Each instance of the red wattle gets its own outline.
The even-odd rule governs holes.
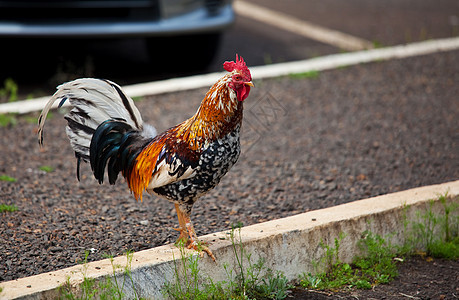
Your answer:
[[[244,85],[238,90],[237,94],[237,98],[240,102],[241,101],[245,100],[248,96],[250,91],[250,87],[245,85]]]

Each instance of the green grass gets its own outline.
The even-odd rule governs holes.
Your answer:
[[[17,125],[20,120],[24,121],[29,124],[37,124],[38,118],[37,114],[33,113],[29,114],[5,113],[6,114],[0,114],[0,127],[6,127],[13,126]],[[47,119],[51,119],[53,117],[53,113],[49,111]]]
[[[136,97],[132,97],[132,100],[135,102],[140,102],[144,100],[144,97],[140,96],[134,96]]]
[[[300,277],[300,285],[305,288],[323,290],[330,290],[346,288],[362,288],[367,289],[379,284],[388,284],[398,275],[397,266],[397,261],[403,261],[403,257],[420,254],[438,258],[459,259],[459,217],[457,213],[458,203],[453,201],[448,205],[448,195],[446,194],[438,197],[443,207],[443,211],[437,214],[434,213],[433,208],[434,201],[430,201],[427,211],[418,213],[418,221],[407,221],[405,215],[405,244],[401,246],[391,245],[389,237],[384,238],[369,231],[364,232],[364,238],[358,242],[358,246],[363,255],[356,256],[351,264],[342,262],[339,258],[339,250],[343,235],[334,240],[334,246],[325,245],[322,241],[320,245],[325,251],[325,255],[315,264],[315,273],[303,273]]]
[[[247,296],[254,299],[285,299],[292,287],[283,273],[278,271],[274,271],[266,267],[264,258],[260,258],[254,263],[252,259],[251,254],[247,252],[242,243],[241,231],[242,223],[240,223],[235,227],[233,226],[229,236],[231,242],[234,255],[236,262],[236,268],[230,271],[229,266],[224,266],[229,281],[232,293],[237,297]],[[233,271],[235,275],[233,278]]]
[[[439,200],[444,210],[440,214],[435,214],[433,210],[434,201],[430,201],[427,210],[422,213],[420,212],[416,215],[418,220],[410,222],[406,221],[405,228],[406,252],[419,253],[436,258],[459,259],[459,215],[457,212],[459,205],[458,201],[452,201],[448,205],[448,194],[439,196]]]
[[[397,276],[397,268],[394,260],[395,254],[390,244],[383,238],[368,231],[365,231],[363,240],[360,240],[358,245],[363,254],[354,258],[353,263],[349,264],[341,261],[339,258],[339,249],[344,236],[341,234],[339,238],[335,238],[334,242],[334,246],[325,245],[322,241],[320,245],[325,251],[325,255],[320,261],[315,263],[316,274],[304,273],[300,276],[300,286],[311,289],[328,290],[339,289],[345,287],[351,288],[368,289],[380,283],[387,283]],[[316,270],[325,270],[320,272]]]
[[[0,213],[9,212],[14,212],[18,210],[18,208],[14,205],[0,204]]]
[[[38,117],[34,114],[24,114],[26,115],[21,115],[21,117],[26,123],[31,124],[37,124],[38,120]]]
[[[108,295],[113,295],[116,297],[111,297],[108,299],[123,299],[124,295],[123,291],[128,280],[134,288],[134,299],[142,299],[138,294],[135,289],[135,285],[133,279],[131,269],[133,257],[133,251],[127,251],[126,254],[127,262],[124,267],[120,265],[115,265],[114,262],[113,256],[107,256],[110,260],[112,266],[113,274],[112,272],[113,277],[106,278],[105,283],[101,286],[106,290]],[[116,274],[117,270],[123,270],[123,276],[122,281],[118,281]]]
[[[0,114],[0,127],[16,126],[15,125],[17,124],[17,114],[11,113],[8,113],[4,114]]]
[[[17,101],[18,97],[18,86],[16,82],[11,78],[7,78],[4,82],[4,87],[0,89],[0,98],[1,100],[5,100],[8,102],[12,102]]]
[[[376,49],[378,48],[382,48],[386,46],[381,42],[377,40],[373,40],[372,43],[374,48]]]
[[[226,264],[223,266],[226,274],[226,281],[214,282],[211,277],[202,276],[198,266],[199,256],[195,255],[186,254],[183,245],[179,245],[181,258],[178,263],[174,261],[175,264],[174,281],[166,283],[163,288],[163,296],[173,299],[285,299],[293,287],[283,273],[278,271],[274,271],[266,267],[264,259],[261,258],[254,262],[243,246],[241,240],[240,230],[242,225],[240,223],[237,228],[233,227],[229,235],[235,260],[235,267],[233,268]]]
[[[88,266],[87,261],[88,261],[89,251],[86,251],[83,263],[83,281],[79,286],[79,291],[74,290],[70,281],[70,277],[67,277],[67,281],[59,289],[59,299],[79,300],[106,299],[124,299],[125,295],[123,291],[128,281],[131,283],[134,288],[134,299],[143,299],[138,294],[135,288],[134,282],[132,277],[131,268],[133,256],[133,252],[129,250],[126,254],[127,261],[126,266],[116,265],[112,256],[107,255],[106,257],[109,258],[112,266],[113,274],[112,272],[113,277],[108,277],[99,281],[86,276]],[[123,271],[121,280],[116,275],[119,270]]]
[[[8,176],[9,175],[0,175],[0,181],[12,182],[16,182],[17,180],[16,178]]]
[[[199,256],[197,255],[186,254],[183,242],[177,245],[180,250],[180,260],[177,262],[174,258],[174,281],[171,283],[167,282],[164,286],[162,290],[163,295],[173,299],[208,299],[208,295],[214,295],[215,299],[222,298],[225,294],[223,286],[219,283],[214,283],[211,278],[202,279],[200,273],[199,267],[198,266]]]
[[[369,231],[364,231],[364,238],[359,243],[358,245],[363,254],[354,258],[353,264],[359,271],[359,280],[368,282],[371,286],[375,285],[388,283],[398,276],[396,261],[395,259],[398,255],[398,248],[391,245],[390,240],[383,238],[379,235],[376,235]]]
[[[295,79],[305,79],[303,78],[310,79],[315,79],[319,77],[320,73],[319,71],[313,70],[311,71],[310,71],[299,73],[295,73],[289,74],[289,77]]]
[[[40,166],[39,169],[39,170],[43,171],[47,173],[53,172],[54,171],[54,167],[45,165],[44,166]]]

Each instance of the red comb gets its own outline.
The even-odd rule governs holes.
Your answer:
[[[245,63],[242,57],[239,57],[236,53],[236,62],[232,61],[228,61],[224,62],[223,66],[226,71],[231,72],[236,69],[236,70],[240,70],[241,72],[250,74],[250,72]]]

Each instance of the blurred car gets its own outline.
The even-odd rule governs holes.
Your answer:
[[[167,48],[167,52],[176,51],[178,55],[186,50],[204,64],[210,62],[218,47],[221,33],[234,22],[234,15],[231,0],[4,0],[0,0],[0,38],[110,38],[143,37],[147,38],[147,48],[152,55],[158,54],[158,48]]]

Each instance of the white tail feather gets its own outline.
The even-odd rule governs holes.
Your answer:
[[[91,78],[83,78],[62,84],[58,87],[56,92],[45,106],[39,118],[39,126],[38,131],[39,143],[42,144],[43,140],[43,129],[46,119],[47,114],[57,100],[60,100],[59,107],[68,100],[73,108],[65,117],[68,122],[66,132],[70,140],[72,147],[76,153],[85,159],[89,158],[89,148],[93,132],[95,131],[100,124],[109,119],[114,119],[126,122],[135,130],[141,131],[147,136],[155,137],[157,131],[150,125],[144,127],[142,118],[132,99],[124,94],[120,86],[108,80],[95,79]]]

